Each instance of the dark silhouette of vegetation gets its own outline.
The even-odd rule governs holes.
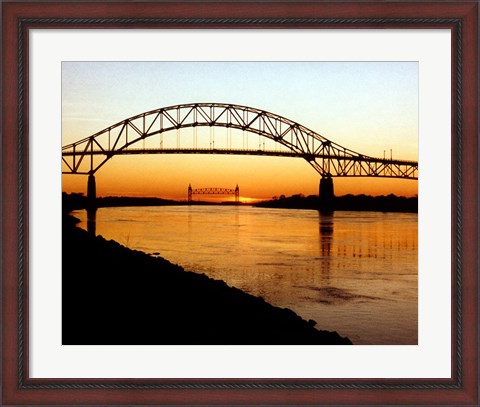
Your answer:
[[[68,213],[73,210],[84,209],[87,207],[87,198],[81,193],[72,193],[68,194],[64,192],[62,194],[62,209],[63,213]]]
[[[409,212],[414,213],[418,212],[418,197],[400,197],[392,194],[385,196],[354,195],[350,194],[346,195],[334,197],[332,210],[365,211],[398,212]],[[96,199],[96,207],[139,206],[186,205],[234,205],[239,204],[231,201],[225,202],[192,201],[192,202],[168,200],[160,198],[140,197],[104,197]],[[289,197],[282,195],[279,197],[274,196],[271,200],[259,202],[253,205],[259,207],[277,208],[298,209],[320,209],[320,198],[315,195],[306,196],[302,194],[296,194]],[[76,209],[85,209],[87,206],[87,199],[83,194],[75,193],[69,194],[63,193],[63,205],[64,211],[69,212]],[[240,203],[240,205],[251,205],[253,204],[244,204]]]
[[[171,200],[153,197],[115,197],[110,196],[106,197],[98,197],[95,201],[95,207],[99,208],[106,207],[123,207],[146,206],[158,206],[181,205],[245,205],[245,203],[228,201],[221,202],[201,201],[191,201],[193,202]],[[73,210],[82,209],[86,209],[88,204],[87,199],[82,193],[74,193],[68,194],[64,192],[62,194],[64,210],[68,212]]]
[[[105,207],[134,206],[155,206],[174,205],[178,205],[180,202],[154,197],[98,197],[95,201],[96,208]],[[70,193],[72,194],[62,193],[64,210],[68,212],[77,209],[85,209],[87,206],[87,199],[82,193]]]
[[[353,195],[349,194],[347,195],[335,197],[333,203],[333,210],[364,211],[397,212],[418,212],[418,197],[413,197],[409,198],[401,197],[391,194],[387,196],[383,196]],[[320,198],[314,195],[306,196],[302,194],[298,194],[288,197],[282,195],[278,198],[274,197],[270,201],[265,201],[255,204],[255,206],[273,208],[304,209],[318,209],[320,206]]]

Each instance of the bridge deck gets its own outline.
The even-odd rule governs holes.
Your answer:
[[[316,158],[355,161],[367,160],[371,162],[386,164],[403,165],[417,165],[416,161],[379,158],[367,156],[363,157],[359,157],[318,154],[312,154],[300,153],[292,151],[253,149],[212,148],[126,148],[119,150],[101,150],[99,149],[88,151],[88,155],[102,155],[106,156],[125,155],[156,154],[213,154],[236,155],[273,156],[284,157],[301,158],[308,159],[310,156],[312,160]],[[81,154],[77,151],[62,151],[62,156],[73,156]]]

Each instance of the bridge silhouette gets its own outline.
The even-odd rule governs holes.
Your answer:
[[[214,187],[204,188],[192,188],[190,183],[187,191],[188,195],[188,202],[193,202],[193,195],[235,195],[235,203],[239,203],[239,187],[237,184],[235,188],[230,189],[228,188],[218,188]]]
[[[334,196],[332,177],[380,177],[410,179],[418,179],[418,162],[414,161],[373,157],[355,152],[332,141],[296,122],[276,114],[252,107],[221,103],[192,103],[165,107],[136,115],[119,122],[87,137],[62,147],[62,174],[88,174],[87,195],[90,202],[94,202],[96,195],[95,173],[114,156],[144,154],[223,154],[292,157],[304,158],[320,175],[320,198],[327,207]],[[219,127],[226,129],[226,135],[216,136],[214,130]],[[258,137],[258,143],[248,139],[249,134]],[[164,133],[176,133],[176,137],[164,137]],[[190,134],[184,134],[179,131],[190,131]],[[210,130],[202,133],[203,128]]]

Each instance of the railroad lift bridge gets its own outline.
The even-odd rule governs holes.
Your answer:
[[[87,190],[87,198],[91,206],[95,207],[96,189],[95,173],[115,156],[146,154],[212,154],[292,157],[303,158],[320,176],[319,191],[321,207],[328,209],[332,204],[334,196],[333,177],[379,177],[409,179],[414,180],[418,179],[418,162],[388,158],[380,158],[363,155],[340,145],[324,137],[318,133],[294,121],[276,114],[252,107],[221,103],[190,103],[160,108],[139,114],[123,120],[87,137],[62,147],[62,173],[88,175]],[[214,135],[217,127],[226,129],[226,134]]]
[[[188,202],[191,203],[193,202],[193,195],[234,195],[235,199],[235,204],[239,204],[240,202],[239,196],[240,198],[239,188],[238,183],[235,188],[220,188],[216,187],[200,188],[192,188],[191,184],[189,184],[187,191],[188,198]]]

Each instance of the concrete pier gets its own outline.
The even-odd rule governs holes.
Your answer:
[[[324,176],[320,181],[319,189],[320,207],[320,211],[330,212],[334,210],[334,189],[333,180],[331,176]]]
[[[88,178],[87,189],[87,204],[89,208],[96,208],[96,186],[95,177],[93,174],[89,174]]]

